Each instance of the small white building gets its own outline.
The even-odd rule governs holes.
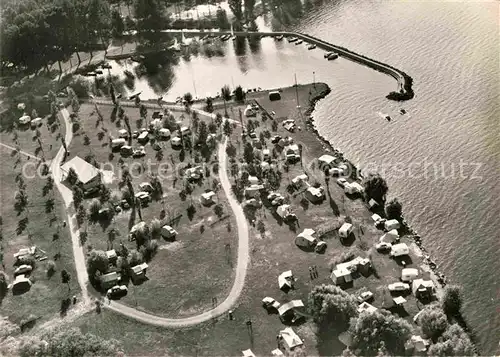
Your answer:
[[[388,219],[385,223],[385,229],[388,231],[395,229],[397,229],[396,230],[400,228],[400,224],[397,220],[393,219],[389,220]]]
[[[377,308],[374,306],[366,302],[362,302],[358,307],[357,311],[360,313],[365,311],[371,313],[377,311]]]
[[[343,268],[339,268],[337,265],[337,268],[333,270],[330,276],[330,277],[335,285],[340,285],[351,282],[353,280],[351,275],[351,271],[349,269]]]
[[[368,205],[370,209],[373,209],[379,206],[378,202],[372,198],[368,201]]]
[[[414,280],[418,277],[419,274],[418,269],[414,268],[404,268],[403,270],[402,268],[401,279],[404,282],[410,282]]]
[[[255,184],[245,188],[244,193],[246,198],[255,198],[259,196],[260,196],[260,191],[264,189],[264,186],[259,184],[260,185]]]
[[[286,327],[285,329],[280,331],[278,336],[280,341],[280,345],[287,351],[292,351],[297,347],[299,347],[303,345],[303,343],[299,336],[297,335],[291,327]]]
[[[197,180],[203,177],[203,168],[200,166],[194,166],[196,167],[191,167],[186,169],[185,172],[185,176],[190,180]]]
[[[289,289],[293,287],[293,280],[294,282],[293,274],[291,270],[289,270],[282,273],[278,276],[278,280],[279,288],[283,290],[284,289]]]
[[[213,198],[215,195],[216,194],[212,191],[210,191],[208,192],[202,193],[201,196],[200,200],[203,205],[210,205],[214,203]]]
[[[414,352],[423,353],[427,350],[430,345],[430,341],[424,339],[420,336],[416,335],[412,335],[411,337],[406,344],[405,347],[408,352]]]
[[[333,156],[326,154],[318,158],[319,169],[323,171],[329,170],[333,168],[334,167],[336,162],[337,162],[337,158]]]
[[[271,159],[271,153],[269,149],[263,149],[262,152],[262,159],[265,161],[267,161]]]
[[[381,216],[377,214],[373,214],[371,217],[375,224],[377,224],[382,218]]]
[[[191,131],[189,127],[183,126],[180,131],[180,134],[183,136],[190,135],[191,133]]]
[[[286,160],[292,162],[298,160],[300,160],[300,150],[298,145],[296,144],[292,144],[288,146],[284,149]]]
[[[407,243],[400,243],[398,244],[392,245],[390,255],[392,257],[398,257],[402,256],[410,254],[409,253],[409,247],[405,244]]]
[[[312,229],[306,228],[305,230],[298,235],[297,236],[295,240],[295,244],[298,246],[306,248],[310,248],[314,247],[317,243],[318,239],[314,236],[316,232]]]
[[[393,229],[383,235],[379,240],[381,242],[391,243],[391,244],[399,240],[399,235],[397,231],[398,230]]]
[[[242,351],[243,357],[256,357],[254,353],[253,353],[251,349],[247,349]]]
[[[145,279],[146,277],[146,271],[148,267],[147,263],[142,263],[131,268],[131,278],[134,284],[138,283]]]
[[[164,225],[161,230],[161,233],[162,237],[169,239],[174,238],[176,237],[178,233],[175,229],[168,225]]]
[[[149,135],[148,131],[144,131],[138,136],[137,140],[138,142],[143,143],[147,142],[149,139]]]
[[[305,195],[305,197],[310,201],[314,203],[316,203],[322,201],[325,197],[324,191],[323,187],[316,188],[316,187],[311,186],[306,190]]]
[[[436,288],[434,283],[432,280],[416,279],[412,281],[412,291],[415,297],[420,298],[422,297],[425,298],[432,296],[435,292],[435,288]]]
[[[283,357],[285,356],[281,350],[277,348],[277,349],[272,350],[271,352],[271,356],[276,357]]]
[[[25,276],[24,274],[21,274],[16,276],[14,281],[12,284],[12,289],[13,293],[23,293],[27,291],[31,288],[32,283],[30,279]]]
[[[120,148],[124,145],[126,144],[126,139],[122,138],[116,138],[111,141],[111,148],[114,149]]]
[[[18,120],[19,124],[24,125],[25,125],[31,122],[31,117],[28,115],[25,115],[21,116]]]
[[[256,185],[260,183],[258,178],[255,176],[248,176],[248,180],[251,185]]]
[[[344,223],[340,228],[338,232],[339,232],[339,236],[342,238],[347,238],[353,231],[353,225],[350,223]]]

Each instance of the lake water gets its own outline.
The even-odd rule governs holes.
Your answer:
[[[282,27],[299,30],[402,69],[414,78],[415,99],[401,104],[386,100],[385,95],[396,88],[395,79],[345,60],[325,61],[321,50],[309,51],[304,46],[264,39],[257,45],[235,49],[231,41],[221,44],[224,56],[194,56],[182,59],[168,72],[138,81],[134,90],[143,90],[141,98],[155,98],[160,95],[172,99],[188,91],[202,98],[208,93],[215,94],[225,83],[234,86],[272,88],[293,84],[295,73],[299,82],[323,81],[330,85],[332,93],[318,104],[314,115],[319,131],[354,162],[363,167],[378,168],[388,180],[391,197],[398,197],[403,203],[406,217],[423,238],[424,244],[445,274],[454,282],[464,286],[465,316],[477,333],[483,354],[493,354],[498,347],[500,332],[500,258],[500,169],[499,26],[499,4],[494,2],[462,2],[339,0],[321,2],[311,8],[295,24]],[[267,16],[258,20],[260,29],[278,27],[280,22]],[[380,118],[379,112],[390,114],[394,119],[389,123]],[[402,106],[410,113],[404,116],[397,113]]]

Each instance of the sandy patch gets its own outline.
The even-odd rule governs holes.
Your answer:
[[[184,247],[184,243],[179,241],[175,241],[175,242],[164,244],[159,246],[159,250],[160,250],[176,251],[181,249]]]

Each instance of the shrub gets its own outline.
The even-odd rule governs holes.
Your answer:
[[[97,272],[103,274],[107,272],[109,264],[109,261],[107,257],[105,252],[101,250],[92,250],[89,255],[87,259],[87,269],[90,279],[94,279]]]
[[[461,288],[456,285],[449,285],[445,287],[444,294],[442,301],[443,311],[449,316],[456,316],[460,314],[461,307],[462,303],[461,294]]]
[[[386,181],[378,174],[370,174],[364,181],[364,187],[367,198],[372,198],[378,202],[384,202],[386,194],[387,194],[388,188]]]
[[[97,199],[93,199],[90,204],[89,207],[89,213],[90,217],[94,220],[97,220],[99,216],[99,212],[102,206],[100,201]]]
[[[2,271],[0,271],[0,298],[3,298],[6,294],[8,290],[8,284],[7,275]]]
[[[400,202],[399,202],[397,198],[394,198],[386,204],[385,210],[388,219],[400,219],[402,215],[402,206]]]
[[[140,251],[135,250],[131,250],[128,257],[128,263],[130,267],[132,267],[140,264],[144,262],[144,260],[143,256]]]
[[[441,357],[454,356],[471,356],[475,355],[474,348],[469,336],[467,334],[459,325],[453,324],[447,329],[435,344],[431,345],[428,351],[428,356],[437,356]]]
[[[142,254],[143,254],[144,259],[148,262],[154,257],[157,252],[158,248],[158,244],[157,240],[153,239],[144,244],[146,245],[140,248],[144,250]]]
[[[161,234],[162,224],[160,220],[156,218],[152,220],[150,224],[151,233],[152,237],[156,238],[160,236]]]
[[[335,324],[345,325],[343,326],[346,327],[350,319],[357,316],[357,308],[358,304],[354,296],[346,292],[334,285],[322,285],[318,286],[315,286],[309,294],[308,300],[309,312],[313,317],[314,321],[321,327],[326,327],[326,325]]]
[[[421,311],[419,315],[418,322],[421,327],[423,333],[429,338],[433,339],[434,341],[441,336],[448,326],[447,318],[445,314],[439,305],[435,304],[426,307]]]

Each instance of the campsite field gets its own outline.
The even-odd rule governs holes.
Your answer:
[[[44,187],[47,183],[46,178],[41,178],[36,174],[37,160],[23,155],[13,154],[11,149],[0,147],[3,157],[9,157],[9,160],[4,160],[0,170],[1,189],[0,193],[1,213],[2,246],[3,268],[11,284],[14,278],[14,254],[20,249],[35,245],[40,258],[46,257],[44,261],[36,260],[36,266],[30,277],[33,283],[30,290],[20,295],[13,295],[11,290],[0,301],[2,314],[18,324],[35,318],[39,322],[64,314],[64,300],[78,294],[79,290],[74,267],[70,236],[67,228],[61,226],[66,217],[64,207],[56,187],[44,193]],[[42,146],[47,160],[51,159],[59,147],[53,137],[43,124],[40,128]],[[32,139],[33,131],[18,131],[19,145],[22,151],[36,155],[35,145]],[[18,183],[19,177],[23,177],[28,203],[24,211],[18,214],[15,209],[15,194],[19,190]],[[2,143],[13,146],[13,132],[1,132],[0,137]],[[61,272],[64,269],[72,276],[68,285],[61,283]],[[48,261],[55,261],[55,270],[53,275],[47,274]],[[64,131],[64,123],[60,129]],[[38,156],[44,155],[40,151]]]
[[[148,264],[147,280],[139,285],[129,284],[129,294],[120,301],[151,313],[171,317],[192,315],[209,309],[224,299],[232,285],[237,243],[235,220],[230,211],[223,191],[218,187],[217,160],[214,152],[205,166],[204,177],[200,182],[191,185],[192,193],[181,198],[180,192],[185,188],[185,179],[178,173],[190,163],[195,165],[194,150],[192,155],[187,149],[184,158],[179,151],[172,148],[169,140],[157,142],[162,148],[156,152],[149,143],[145,145],[146,154],[143,158],[121,157],[120,153],[111,153],[108,137],[117,137],[117,131],[125,126],[117,126],[118,120],[111,120],[113,106],[99,104],[98,109],[104,120],[99,122],[95,107],[90,104],[83,104],[79,113],[81,126],[70,148],[71,156],[78,155],[84,157],[90,154],[107,172],[106,186],[111,189],[112,195],[120,192],[121,170],[120,159],[129,167],[135,192],[139,192],[139,184],[150,181],[153,174],[157,175],[162,185],[163,195],[154,199],[139,212],[128,209],[116,214],[110,223],[102,224],[86,224],[87,236],[85,244],[87,252],[91,249],[120,251],[122,243],[128,250],[137,249],[135,242],[128,239],[130,228],[142,220],[148,223],[157,218],[166,224],[170,224],[178,233],[175,241],[158,238],[158,252]],[[125,114],[129,119],[133,131],[146,124],[140,119],[139,108],[124,107]],[[208,190],[215,190],[214,204],[208,207],[201,204],[200,195]],[[189,125],[191,114],[173,112],[175,119]],[[213,210],[216,203],[222,206],[222,213],[219,218]],[[91,141],[85,146],[84,138],[86,134]],[[151,120],[152,110],[149,111],[147,120]],[[111,238],[110,231],[119,233]],[[132,146],[138,146],[134,138]],[[192,204],[193,212],[187,210]],[[90,200],[86,200],[85,205],[89,204]],[[99,136],[99,131],[105,135]]]
[[[280,123],[284,118],[295,119],[302,130],[292,133],[287,132],[279,123],[277,133],[273,131],[271,121],[262,122],[259,115],[251,120],[258,120],[257,137],[261,130],[269,130],[273,135],[290,136],[303,147],[302,161],[289,166],[288,172],[283,171],[279,192],[286,196],[298,218],[298,226],[293,230],[274,216],[268,208],[262,208],[256,211],[255,226],[251,226],[251,259],[244,290],[234,310],[234,321],[226,315],[206,324],[179,330],[169,330],[144,326],[120,317],[113,317],[106,311],[94,320],[94,312],[81,322],[83,329],[122,340],[126,351],[132,355],[143,355],[146,345],[151,355],[161,353],[192,355],[237,355],[249,347],[257,355],[269,355],[276,345],[276,334],[285,327],[276,314],[269,314],[262,306],[261,299],[269,295],[282,303],[301,298],[305,304],[309,292],[315,285],[332,283],[330,266],[340,262],[341,257],[350,254],[370,258],[376,271],[369,276],[356,278],[352,286],[345,290],[356,295],[358,291],[369,290],[374,293],[373,305],[378,308],[386,308],[410,321],[422,306],[413,296],[408,295],[404,310],[394,309],[392,297],[386,288],[388,284],[399,281],[401,266],[387,255],[375,252],[374,245],[383,233],[374,227],[370,212],[362,200],[348,198],[332,177],[327,186],[323,174],[317,167],[315,159],[325,153],[325,148],[312,132],[305,130],[304,113],[308,106],[308,99],[317,91],[325,89],[322,84],[316,84],[316,90],[312,85],[299,87],[301,110],[300,115],[296,107],[294,88],[283,89],[281,102],[268,102],[267,93],[252,93],[248,99],[256,99],[268,112],[275,111],[275,118]],[[307,355],[340,355],[345,347],[334,335],[343,331],[333,331],[326,338],[316,333],[315,324],[307,318],[303,324],[292,327],[303,340]],[[287,193],[287,186],[294,177],[306,171],[312,184],[316,181],[324,187],[328,193],[325,201],[319,204],[303,204],[303,193]],[[295,238],[305,227],[328,233],[321,237],[328,245],[324,254],[305,251],[295,245]],[[354,240],[341,243],[336,230],[344,221],[348,215],[354,224]],[[295,288],[287,293],[281,291],[278,286],[278,274],[291,269],[295,278]],[[242,149],[240,128],[236,128],[231,139],[240,154]],[[421,259],[415,252],[411,252],[411,267],[420,267]],[[313,266],[317,267],[318,277],[312,279],[309,270]],[[258,229],[260,220],[266,229],[261,233]],[[402,241],[413,247],[408,238],[403,236]],[[236,105],[230,112],[239,113]],[[154,349],[149,341],[155,341]],[[246,323],[251,320],[251,327]]]

